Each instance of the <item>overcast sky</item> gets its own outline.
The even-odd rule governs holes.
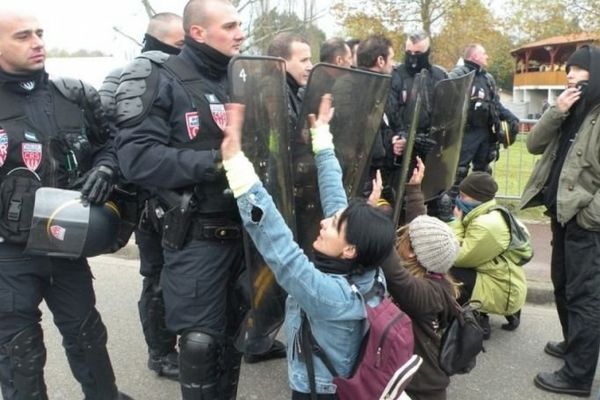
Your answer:
[[[29,10],[38,17],[45,30],[47,49],[62,48],[72,51],[80,49],[97,50],[112,54],[122,52],[125,45],[126,40],[112,29],[114,25],[136,39],[141,41],[147,22],[147,16],[140,0],[14,0],[0,0],[0,4],[19,4],[19,7]],[[151,3],[157,12],[171,11],[181,15],[187,0],[152,0]],[[328,35],[334,34],[337,29],[334,25],[333,19],[326,10],[325,16],[318,24],[324,29]],[[331,0],[318,0],[318,7],[324,10]]]

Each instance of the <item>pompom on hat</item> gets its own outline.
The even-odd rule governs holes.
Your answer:
[[[454,233],[447,224],[436,218],[424,215],[416,218],[409,223],[408,229],[411,245],[418,261],[427,271],[444,274],[452,267],[459,253],[460,247]]]

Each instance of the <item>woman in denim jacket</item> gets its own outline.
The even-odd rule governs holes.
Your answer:
[[[319,189],[325,217],[320,223],[321,229],[313,245],[315,252],[314,265],[294,241],[292,233],[276,208],[271,198],[259,180],[250,162],[241,151],[241,129],[243,122],[243,106],[235,104],[227,105],[227,121],[222,148],[223,163],[230,186],[234,193],[245,228],[274,274],[277,281],[289,294],[286,306],[286,332],[289,344],[287,351],[289,383],[292,390],[292,399],[309,399],[310,388],[306,365],[299,355],[299,329],[302,321],[301,310],[305,311],[311,326],[313,335],[339,374],[345,377],[350,375],[359,354],[359,348],[366,329],[366,311],[363,302],[346,279],[344,275],[352,275],[352,279],[359,291],[365,294],[373,286],[378,266],[393,248],[394,228],[390,220],[380,211],[364,202],[348,202],[342,184],[342,172],[333,150],[333,145],[328,123],[332,116],[331,97],[326,95],[322,100],[318,119],[311,118],[311,134],[318,172]],[[335,399],[336,386],[332,382],[332,375],[318,357],[313,358],[318,399]]]

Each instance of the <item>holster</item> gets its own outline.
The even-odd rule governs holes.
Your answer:
[[[41,183],[34,175],[34,174],[24,170],[14,170],[3,178],[0,187],[0,236],[7,242],[18,244],[22,244],[27,242],[32,221],[35,199],[35,191],[41,187]]]
[[[192,201],[193,192],[186,192],[181,195],[179,204],[173,207],[170,207],[163,217],[163,225],[162,246],[171,250],[179,250],[184,246],[192,221]]]

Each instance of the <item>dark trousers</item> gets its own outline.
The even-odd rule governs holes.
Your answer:
[[[95,297],[92,282],[92,275],[86,259],[71,260],[67,259],[22,255],[23,247],[4,243],[0,245],[0,383],[4,400],[14,400],[17,395],[11,382],[13,373],[9,358],[5,351],[14,337],[25,329],[40,323],[41,315],[39,305],[43,299],[53,315],[53,319],[63,338],[63,343],[73,375],[81,384],[87,399],[95,399],[95,382],[83,351],[78,342],[78,338],[82,324],[86,318],[95,308]]]
[[[471,163],[473,164],[473,171],[487,171],[490,160],[489,161],[490,145],[490,133],[488,129],[484,127],[479,128],[467,128],[464,135],[458,166],[463,167],[468,169]]]
[[[551,273],[557,310],[567,345],[564,358],[565,364],[561,370],[561,374],[578,383],[591,386],[594,377],[600,349],[600,232],[589,231],[580,227],[574,218],[562,227],[553,217],[552,222],[552,250]]]
[[[451,276],[457,281],[462,284],[460,287],[460,296],[457,300],[458,303],[462,305],[470,300],[473,292],[476,281],[477,276],[477,272],[472,268],[467,268],[451,267],[450,272]]]
[[[164,262],[161,241],[161,235],[147,224],[149,229],[137,229],[135,233],[136,242],[139,248],[140,260],[140,273],[143,277],[142,290],[138,304],[139,313],[145,339],[150,353],[157,356],[164,356],[175,350],[176,335],[168,330],[165,323],[165,308],[162,290],[160,283],[160,277]]]

